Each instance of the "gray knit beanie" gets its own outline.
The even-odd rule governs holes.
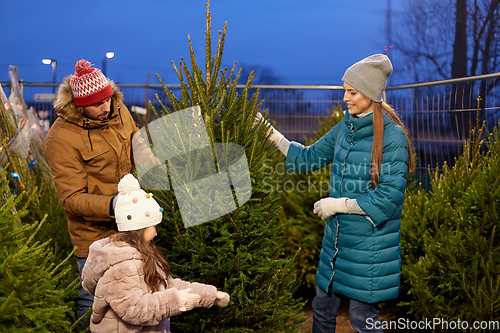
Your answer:
[[[348,84],[365,96],[376,102],[383,102],[383,93],[386,87],[387,79],[391,75],[393,68],[390,60],[386,55],[380,54],[375,54],[364,59],[352,65],[345,72],[341,80]]]

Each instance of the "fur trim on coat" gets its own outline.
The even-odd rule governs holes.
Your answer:
[[[55,99],[53,103],[54,108],[56,111],[58,116],[78,125],[82,125],[84,117],[83,114],[79,111],[80,107],[75,106],[73,100],[73,96],[71,87],[70,82],[71,76],[67,76],[60,85]],[[123,94],[119,90],[114,81],[108,80],[112,88],[113,92],[112,98],[117,105],[122,103],[123,98]]]

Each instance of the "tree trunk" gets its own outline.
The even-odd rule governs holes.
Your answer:
[[[491,51],[492,43],[494,42],[495,26],[495,12],[497,11],[500,1],[498,0],[492,0],[489,8],[487,17],[486,17],[484,25],[487,26],[487,33],[485,39],[484,48],[482,54],[482,67],[481,74],[488,74],[490,71]],[[482,80],[480,84],[480,88],[479,93],[481,97],[479,108],[478,120],[481,124],[486,119],[486,110],[488,89],[487,86],[487,80]]]
[[[453,47],[453,56],[451,74],[451,78],[459,78],[467,76],[467,37],[466,30],[467,24],[466,20],[467,16],[466,0],[456,0],[456,12],[455,41]],[[461,82],[453,84],[450,105],[450,114],[452,129],[460,139],[465,138],[469,130],[470,111],[465,111],[470,109],[469,97],[470,84]]]

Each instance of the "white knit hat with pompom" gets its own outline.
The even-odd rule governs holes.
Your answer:
[[[139,230],[151,226],[159,224],[162,220],[162,209],[157,202],[153,199],[153,195],[142,190],[138,181],[132,174],[126,174],[121,180],[118,185],[118,189],[119,193],[117,199],[115,210],[115,215],[117,226],[119,231]]]

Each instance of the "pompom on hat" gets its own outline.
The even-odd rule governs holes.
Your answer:
[[[108,98],[113,95],[113,90],[108,80],[98,68],[92,68],[90,62],[82,59],[75,64],[75,74],[71,76],[70,83],[73,95],[73,101],[76,106],[82,107],[94,105]]]
[[[341,80],[348,84],[365,96],[374,101],[379,103],[383,101],[383,94],[385,90],[388,78],[392,74],[393,68],[391,61],[386,55],[380,54],[375,54],[364,59],[352,65],[345,72]]]
[[[116,200],[115,215],[118,231],[123,231],[138,230],[159,224],[162,220],[162,209],[157,202],[153,199],[153,195],[142,190],[138,181],[132,174],[126,174],[120,181],[118,185],[119,193]]]

